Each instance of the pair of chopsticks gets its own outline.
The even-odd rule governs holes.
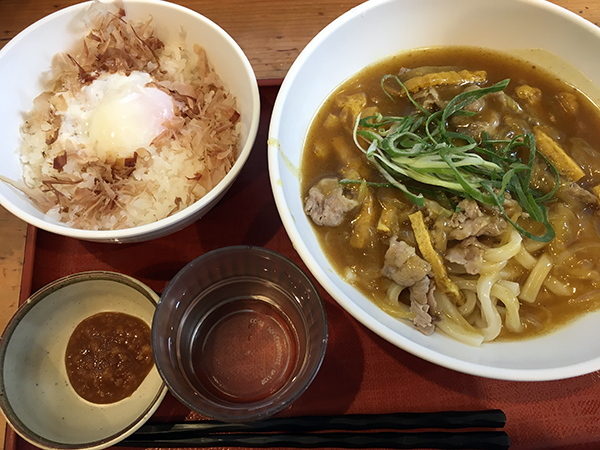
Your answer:
[[[374,448],[407,449],[429,448],[436,449],[460,449],[505,450],[511,445],[507,432],[495,430],[482,431],[477,429],[503,428],[506,422],[506,415],[500,410],[479,411],[460,411],[366,415],[315,416],[266,419],[260,422],[241,424],[214,421],[146,424],[118,445],[130,447],[244,447],[261,448],[278,447],[301,448],[342,448],[355,449]],[[421,429],[453,431],[404,431]],[[470,431],[454,431],[460,429],[475,429]]]

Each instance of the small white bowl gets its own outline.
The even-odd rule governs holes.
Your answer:
[[[101,449],[115,444],[131,434],[153,415],[168,391],[155,366],[131,396],[115,403],[103,405],[90,403],[79,396],[69,383],[65,363],[65,352],[68,341],[76,326],[84,319],[97,313],[107,311],[121,312],[143,319],[150,327],[159,297],[151,289],[133,278],[113,272],[94,271],[71,275],[58,280],[39,290],[24,303],[10,321],[3,335],[0,345],[0,406],[7,420],[17,433],[30,443],[45,449]]]
[[[278,94],[270,124],[268,158],[272,189],[281,218],[294,246],[313,275],[341,306],[368,328],[393,344],[428,361],[462,372],[492,378],[526,381],[560,379],[585,374],[600,369],[600,341],[597,337],[600,326],[600,313],[588,314],[572,325],[540,338],[524,341],[486,344],[479,348],[473,348],[438,333],[427,337],[406,324],[389,316],[340,277],[325,256],[303,210],[299,170],[303,145],[311,121],[323,102],[337,86],[365,67],[392,55],[414,48],[447,45],[466,45],[511,51],[567,79],[598,103],[600,99],[600,28],[574,14],[545,0],[504,0],[500,1],[456,0],[372,0],[358,6],[331,23],[308,44],[291,67]]]
[[[162,0],[125,0],[124,7],[129,20],[139,20],[152,16],[156,33],[165,43],[178,38],[182,28],[186,33],[186,42],[190,47],[196,43],[204,47],[210,60],[227,88],[236,96],[241,126],[241,142],[237,161],[222,181],[205,196],[189,207],[171,216],[150,224],[119,230],[98,231],[75,229],[46,216],[23,194],[4,183],[0,182],[0,204],[16,216],[37,227],[53,233],[85,240],[103,242],[134,242],[150,240],[178,231],[202,217],[222,198],[239,174],[249,155],[256,137],[260,114],[260,100],[256,78],[248,59],[239,46],[223,29],[205,17],[187,8]],[[50,70],[52,57],[56,54],[67,51],[86,34],[84,23],[85,14],[92,2],[85,2],[58,11],[38,21],[20,33],[0,50],[0,133],[3,137],[1,174],[13,180],[22,180],[21,168],[17,151],[20,144],[20,128],[23,122],[23,115],[33,108],[33,99],[43,91],[42,75]]]

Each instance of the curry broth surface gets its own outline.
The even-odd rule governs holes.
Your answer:
[[[593,185],[600,185],[600,159],[596,149],[600,149],[600,113],[597,107],[579,91],[535,65],[504,53],[473,47],[440,47],[404,53],[364,69],[336,89],[323,104],[313,120],[306,138],[301,164],[303,199],[317,181],[328,176],[340,177],[340,171],[360,161],[362,177],[370,181],[385,181],[370,166],[362,152],[357,149],[348,126],[325,126],[330,115],[339,116],[342,109],[338,99],[358,93],[366,93],[367,107],[376,106],[383,115],[405,116],[412,108],[408,101],[394,103],[386,96],[381,87],[381,78],[388,74],[397,74],[401,68],[414,68],[426,66],[453,66],[462,69],[487,71],[489,85],[510,77],[511,82],[505,92],[513,97],[516,85],[527,84],[543,91],[543,111],[539,112],[541,118],[554,126],[567,151],[575,158],[588,174],[584,182]],[[343,276],[351,269],[357,276],[353,284],[376,303],[381,303],[389,282],[377,275],[382,267],[390,236],[379,234],[367,249],[356,249],[347,244],[352,230],[349,219],[339,226],[334,228],[313,226],[323,250],[335,269]],[[600,222],[596,209],[574,200],[561,205],[553,204],[548,207],[558,236],[553,244],[558,250],[567,245],[578,249],[577,254],[553,269],[553,274],[560,279],[564,268],[581,273],[597,270],[600,247]],[[572,277],[567,281],[576,293],[571,297],[556,297],[543,288],[534,304],[521,304],[521,315],[539,326],[526,325],[526,330],[518,335],[503,331],[499,339],[518,339],[545,333],[586,313],[600,308],[599,296],[594,292],[600,288],[600,281],[577,280]],[[417,209],[396,189],[376,188],[377,200],[394,198],[406,205],[406,214],[401,216],[403,234],[399,238],[415,246],[408,215]],[[579,107],[575,115],[567,114],[555,96],[565,91],[577,97]],[[586,151],[569,150],[567,137],[584,139],[589,145]],[[373,213],[379,215],[381,207],[376,201]]]

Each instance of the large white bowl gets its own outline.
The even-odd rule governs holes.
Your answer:
[[[276,101],[270,126],[268,158],[272,189],[281,218],[294,246],[312,273],[335,300],[366,327],[397,346],[428,361],[462,372],[492,378],[514,380],[547,380],[573,377],[600,369],[600,313],[589,314],[572,325],[540,338],[519,342],[485,344],[480,348],[473,348],[440,334],[426,337],[407,324],[390,317],[340,277],[324,255],[303,209],[299,170],[303,145],[310,122],[323,101],[339,84],[364,67],[386,57],[407,49],[444,45],[471,45],[512,51],[566,77],[596,101],[600,99],[596,85],[600,87],[600,29],[578,16],[547,1],[533,0],[371,0],[357,7],[340,17],[319,33],[300,54],[285,78]]]
[[[237,43],[220,27],[205,17],[191,10],[175,4],[158,0],[124,0],[124,6],[129,20],[137,20],[152,16],[157,36],[167,43],[178,38],[183,27],[187,35],[186,44],[191,47],[195,42],[204,47],[210,60],[227,87],[236,97],[240,116],[242,138],[237,162],[221,182],[204,197],[189,207],[169,217],[150,224],[122,230],[96,231],[75,229],[48,217],[37,209],[27,197],[6,184],[0,182],[0,204],[23,220],[39,228],[58,234],[91,241],[110,242],[132,242],[149,240],[175,232],[197,220],[210,210],[223,196],[239,174],[250,153],[257,133],[260,114],[260,101],[256,77],[247,58]],[[50,70],[52,57],[57,53],[69,50],[86,32],[83,19],[92,2],[85,2],[58,11],[33,24],[10,41],[0,52],[0,133],[2,137],[0,174],[15,180],[21,180],[21,169],[17,153],[20,142],[20,127],[23,121],[23,114],[32,109],[33,99],[43,91],[42,75]]]

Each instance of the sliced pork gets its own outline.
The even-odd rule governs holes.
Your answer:
[[[414,326],[425,335],[429,335],[433,333],[435,329],[435,318],[432,316],[430,311],[436,307],[436,304],[434,296],[435,287],[435,283],[430,277],[426,276],[409,288],[410,290],[410,299],[411,303],[410,307],[410,311],[416,314],[413,320]]]
[[[465,199],[458,204],[458,211],[453,214],[446,222],[446,226],[448,235],[448,240],[463,240],[472,236],[480,236],[484,235],[491,236],[497,236],[505,232],[507,228],[507,221],[501,216],[486,212],[482,212],[477,203],[473,200]]]
[[[334,227],[340,225],[343,221],[347,213],[354,209],[359,204],[356,200],[349,198],[344,195],[344,191],[338,180],[334,178],[325,178],[310,188],[305,204],[305,212],[313,221],[316,225]]]
[[[395,236],[390,239],[390,244],[384,258],[384,266],[382,270],[382,274],[399,285],[405,287],[409,287],[427,276],[431,270],[431,265],[426,261],[416,254],[415,248],[403,241],[399,241]]]
[[[435,308],[435,300],[433,295],[435,288],[435,282],[429,277],[431,270],[431,265],[426,261],[416,254],[415,248],[393,236],[390,240],[390,245],[386,253],[382,274],[404,288],[408,288],[410,292],[410,309],[415,315],[413,323],[418,330],[427,335],[432,334],[435,328],[434,322],[435,318],[431,314],[431,309]]]
[[[474,237],[470,237],[462,241],[461,241],[455,246],[451,248],[446,252],[445,259],[450,262],[463,266],[468,274],[474,275],[480,272],[484,259],[484,254],[487,247]]]

